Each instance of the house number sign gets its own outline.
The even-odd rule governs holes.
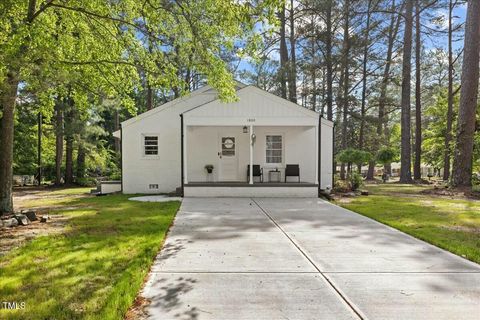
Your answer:
[[[247,122],[255,122],[256,119],[254,118],[249,118],[248,117]]]

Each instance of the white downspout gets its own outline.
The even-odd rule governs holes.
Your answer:
[[[188,184],[187,171],[188,173],[187,164],[188,163],[187,160],[188,155],[187,152],[187,140],[188,132],[187,130],[188,128],[186,124],[184,124],[184,142],[183,146],[184,150],[183,149],[184,155],[184,184]]]
[[[319,168],[319,145],[320,141],[319,140],[319,125],[315,126],[315,138],[316,142],[315,147],[315,160],[316,158],[315,167],[315,184],[318,185],[319,183],[319,173],[320,175]]]
[[[253,125],[250,125],[250,131],[249,129],[250,135],[250,165],[249,176],[250,174],[249,180],[249,184],[253,184],[253,146],[254,142],[253,137]]]

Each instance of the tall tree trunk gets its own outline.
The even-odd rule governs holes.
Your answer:
[[[343,107],[342,118],[342,148],[344,151],[347,147],[348,107],[349,109],[349,59],[348,61],[350,47],[349,30],[349,19],[350,1],[346,0],[344,6],[344,21],[343,50],[343,65],[342,67],[344,71],[343,86],[342,103]],[[345,168],[342,164],[341,171],[341,178],[344,179],[345,177]]]
[[[361,114],[359,136],[359,148],[363,150],[364,144],[365,117],[366,109],[366,103],[367,81],[367,64],[369,44],[370,25],[371,15],[371,8],[372,0],[368,0],[367,11],[366,27],[364,39],[363,66],[362,64],[362,85],[361,108]]]
[[[368,164],[368,169],[366,177],[367,180],[374,180],[375,166],[376,165],[375,161],[370,161]]]
[[[55,131],[56,141],[55,148],[56,146],[55,155],[55,185],[59,186],[61,184],[62,174],[61,170],[63,157],[63,134],[64,130],[63,125],[63,102],[58,98],[55,104]]]
[[[480,40],[480,1],[476,0],[468,0],[467,15],[465,29],[465,37],[464,52],[461,81],[461,87],[459,111],[457,123],[457,134],[452,175],[452,184],[456,187],[470,187],[472,183],[473,141],[474,137],[476,117],[476,111],[478,100],[479,68]]]
[[[119,111],[120,110],[116,109],[114,111],[114,131],[120,130],[120,118]],[[120,145],[121,143],[120,138],[116,138],[115,136],[114,140],[114,144],[115,152],[120,153]]]
[[[84,178],[85,176],[85,167],[86,151],[85,149],[82,141],[79,141],[78,145],[77,156],[76,173],[76,177],[79,178]]]
[[[289,73],[289,100],[297,104],[297,89],[296,82],[297,78],[296,65],[296,49],[295,26],[295,17],[294,2],[295,1],[291,0],[290,13],[289,19],[290,23],[290,54],[289,69],[288,67]]]
[[[421,32],[420,13],[421,15],[419,0],[416,0],[415,5],[415,26],[416,30],[415,51],[415,64],[416,68],[415,73],[416,80],[415,81],[415,150],[414,173],[414,180],[421,180],[421,163],[422,141],[422,128],[421,95]]]
[[[71,135],[70,133],[66,135],[66,149],[65,170],[65,183],[68,185],[73,184],[73,143],[74,139],[72,133]]]
[[[43,121],[41,112],[38,112],[37,119],[37,180],[38,186],[40,186],[42,181],[42,123]]]
[[[282,98],[287,99],[287,75],[288,53],[286,43],[286,28],[285,5],[284,3],[279,14],[280,26],[280,68],[279,72],[280,72],[279,78],[280,82],[281,94]]]
[[[0,215],[13,212],[13,198],[12,194],[13,180],[13,153],[14,131],[14,119],[17,95],[18,88],[20,81],[21,61],[15,61],[14,66],[6,64],[2,60],[3,66],[6,70],[6,77],[0,85],[0,109],[2,113],[2,117],[0,121]],[[27,14],[25,21],[27,25],[31,24],[35,18],[36,0],[28,0]],[[18,56],[21,57],[23,53],[28,52],[28,45],[24,42],[18,49]]]
[[[383,128],[386,124],[386,120],[385,118],[386,112],[387,92],[387,88],[390,81],[390,71],[392,62],[393,48],[400,24],[401,19],[401,15],[397,13],[394,13],[396,8],[395,0],[392,1],[391,12],[392,12],[391,17],[388,35],[388,41],[386,58],[380,90],[378,113],[377,133],[378,137],[383,143],[387,143],[386,139],[386,135]]]
[[[146,86],[146,108],[147,110],[151,110],[153,107],[153,91],[148,81],[149,80],[145,80],[147,81]]]
[[[7,74],[5,81],[0,89],[0,100],[2,113],[2,117],[0,121],[0,205],[0,215],[13,212],[13,199],[12,195],[13,177],[13,150],[14,128],[14,115],[19,81],[17,71],[12,71]]]
[[[390,79],[390,72],[392,61],[394,43],[398,33],[401,19],[401,15],[395,12],[396,8],[396,2],[393,0],[391,6],[391,17],[388,32],[388,40],[386,57],[384,70],[383,71],[383,75],[380,87],[380,92],[378,108],[378,119],[376,131],[380,143],[377,143],[377,150],[383,144],[388,145],[388,135],[385,128],[387,127],[386,110],[387,94],[387,90]],[[391,164],[384,164],[384,172],[391,175]],[[373,169],[372,174],[369,178],[373,179]],[[401,12],[402,8],[398,11]]]
[[[447,113],[446,126],[445,141],[443,181],[448,181],[450,177],[450,170],[451,148],[452,135],[453,115],[453,48],[452,44],[453,30],[453,13],[454,5],[453,0],[449,0],[448,37],[448,82]]]
[[[326,96],[327,112],[327,119],[333,122],[333,72],[332,49],[332,0],[327,0],[326,2],[327,6],[326,13],[326,49],[325,57],[326,71],[327,92]]]
[[[312,19],[311,28],[313,34],[310,43],[310,48],[312,56],[311,68],[310,69],[312,83],[312,87],[311,110],[316,111],[317,97],[317,85],[316,81],[317,75],[316,71],[317,67],[316,60],[316,49],[315,42],[316,40],[314,34],[315,36],[315,17],[313,14],[311,18]],[[322,104],[321,116],[323,117],[323,106]],[[322,86],[324,86],[324,82],[322,82]]]
[[[66,142],[65,149],[65,183],[68,185],[73,183],[73,149],[74,137],[75,115],[74,104],[73,100],[70,96],[67,100],[68,106],[67,115],[65,125],[65,138]]]
[[[413,14],[413,1],[406,1],[405,20],[404,43],[403,55],[402,78],[401,110],[401,163],[400,182],[405,183],[412,183],[411,170],[411,108],[410,104],[411,86],[410,82],[411,80],[411,66],[412,44]]]
[[[311,109],[312,111],[316,111],[317,97],[317,93],[316,74],[315,59],[313,59],[313,67],[311,71],[312,83],[312,94]],[[323,117],[323,112],[321,114]]]

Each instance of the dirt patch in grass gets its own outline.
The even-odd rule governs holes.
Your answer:
[[[49,215],[49,219],[47,223],[42,223],[39,221],[34,221],[26,226],[19,226],[11,228],[1,228],[0,235],[0,256],[4,255],[13,249],[22,246],[26,243],[40,236],[62,233],[66,225],[69,218],[63,215]]]
[[[59,210],[73,210],[82,206],[68,206],[67,204],[79,199],[89,197],[85,188],[75,188],[71,189],[44,187],[24,187],[14,189],[13,197],[14,203],[14,208],[16,212],[28,209],[35,209],[39,221],[33,221],[26,226],[20,226],[8,228],[0,228],[0,257],[14,249],[22,246],[39,236],[45,236],[55,234],[64,233],[68,221],[70,217],[62,214],[54,213]],[[48,214],[49,218],[47,223],[40,223],[40,216]]]
[[[453,231],[457,231],[469,233],[473,234],[480,235],[480,227],[476,227],[458,226],[441,226],[442,228]]]
[[[13,193],[14,205],[14,210],[17,211],[27,209],[33,209],[47,211],[57,208],[65,209],[66,203],[76,199],[79,199],[93,196],[88,193],[89,188],[73,188],[67,189],[63,188],[43,187],[24,187],[22,188],[15,188]]]
[[[432,196],[447,197],[453,199],[465,199],[480,200],[480,193],[476,192],[472,192],[468,190],[461,190],[446,188],[431,188],[420,191],[421,194],[426,195]]]
[[[332,196],[332,200],[336,203],[343,204],[347,204],[351,202],[355,199],[355,197],[349,196],[344,196],[336,194]]]

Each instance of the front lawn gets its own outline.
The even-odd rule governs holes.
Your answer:
[[[357,197],[345,202],[339,201],[339,205],[393,227],[425,241],[464,257],[480,264],[480,201],[468,199],[433,195],[422,193],[423,190],[429,189],[433,186],[419,185],[406,185],[390,183],[389,184],[367,185],[370,195]]]
[[[39,237],[12,251],[0,258],[0,296],[2,301],[25,303],[25,308],[18,310],[0,310],[0,318],[27,319],[121,319],[134,300],[155,257],[160,248],[166,233],[179,207],[179,202],[147,203],[128,201],[128,196],[118,195],[79,198],[72,190],[57,192],[65,197],[60,200],[62,206],[53,209],[51,213],[63,215],[69,218],[63,232]],[[39,199],[40,205],[45,205],[46,200]],[[28,205],[36,205],[34,201]]]

